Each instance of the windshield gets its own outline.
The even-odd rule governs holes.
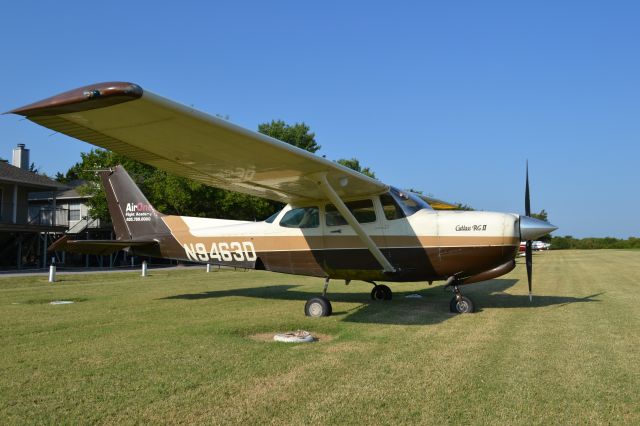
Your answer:
[[[314,206],[315,207],[306,207],[289,210],[280,221],[280,226],[291,228],[315,228],[319,227],[319,208]]]
[[[419,197],[412,193],[405,191],[401,191],[393,187],[390,189],[390,193],[395,200],[403,211],[406,216],[410,216],[420,210],[425,209],[432,210],[428,203],[427,203]]]

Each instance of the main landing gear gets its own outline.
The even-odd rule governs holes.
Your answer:
[[[374,300],[392,300],[392,293],[391,289],[387,286],[383,284],[379,285],[374,282],[370,282],[374,285],[374,287],[371,292],[371,298]]]
[[[458,286],[455,282],[451,284],[453,288],[454,296],[450,302],[450,311],[454,313],[458,313],[462,314],[467,313],[473,313],[475,308],[473,302],[467,297],[462,295]]]
[[[325,278],[325,281],[322,296],[313,297],[306,302],[305,307],[305,315],[312,317],[324,317],[332,315],[332,304],[326,296],[330,278]],[[376,284],[375,282],[369,282],[374,285],[374,287],[371,292],[371,298],[374,300],[392,300],[392,291],[388,286]],[[344,282],[348,285],[349,279]]]
[[[332,306],[330,302],[326,296],[329,280],[328,276],[325,280],[322,296],[314,297],[308,300],[305,305],[305,315],[312,317],[324,317],[332,315]]]

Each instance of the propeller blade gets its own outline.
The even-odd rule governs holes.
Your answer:
[[[526,249],[525,254],[528,283],[529,297],[531,303],[532,300],[532,244],[532,240],[527,240],[526,243]]]
[[[532,302],[532,266],[533,262],[532,255],[532,240],[527,240],[525,253],[528,284],[529,296],[530,302]],[[528,165],[528,159],[526,165],[526,175],[525,198],[525,213],[527,217],[531,217],[530,194],[529,182]]]
[[[531,216],[530,199],[529,183],[528,166],[528,161],[527,159],[526,168],[526,177],[525,198],[525,212],[526,216]]]

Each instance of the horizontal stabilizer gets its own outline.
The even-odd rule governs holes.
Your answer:
[[[159,242],[152,240],[69,240],[67,236],[63,236],[48,247],[48,252],[59,251],[66,251],[83,254],[104,255],[108,255],[127,248],[136,247],[150,247],[157,246]]]

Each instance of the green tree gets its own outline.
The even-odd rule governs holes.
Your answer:
[[[36,163],[32,162],[29,166],[29,168],[28,170],[33,173],[39,174],[39,167],[34,164]]]
[[[87,202],[90,216],[96,218],[108,221],[110,218],[107,206],[106,198],[98,177],[96,171],[110,168],[119,164],[123,165],[145,194],[150,194],[145,184],[156,169],[152,167],[130,159],[122,155],[109,151],[101,149],[93,149],[87,153],[81,153],[81,160],[72,166],[65,174],[58,173],[55,179],[65,184],[75,180],[85,181],[85,183],[78,188],[78,192],[82,195],[90,197]]]
[[[316,152],[322,147],[315,141],[315,133],[311,132],[309,126],[303,122],[290,125],[281,120],[272,120],[271,122],[259,124],[258,128],[258,132],[274,138],[312,153]],[[264,200],[254,197],[252,197],[268,204],[273,212],[283,208],[284,204],[276,201]],[[236,199],[229,197],[228,202],[230,207],[235,204]],[[250,196],[243,195],[243,197],[250,197]]]
[[[465,203],[466,204],[460,203],[456,203],[456,209],[454,210],[472,211],[476,210],[471,206]]]
[[[56,181],[61,183],[66,184],[69,182],[67,179],[65,174],[61,172],[57,172],[54,178]]]
[[[314,153],[322,147],[316,143],[315,134],[316,133],[310,132],[310,127],[303,122],[290,125],[281,120],[273,120],[269,123],[263,123],[258,126],[258,131],[261,133],[290,144],[297,147],[308,151]]]
[[[367,176],[375,179],[375,173],[368,167],[361,167],[359,160],[355,158],[349,159],[340,159],[335,162],[356,171],[361,173]]]
[[[548,221],[548,212],[547,214],[546,210],[543,209],[538,213],[533,213],[532,212],[531,217],[545,221]]]
[[[551,243],[551,249],[555,250],[564,249],[640,249],[640,238],[634,237],[630,237],[626,240],[609,237],[599,238],[594,238],[592,237],[580,239],[567,235],[563,237],[557,236],[552,238]]]

